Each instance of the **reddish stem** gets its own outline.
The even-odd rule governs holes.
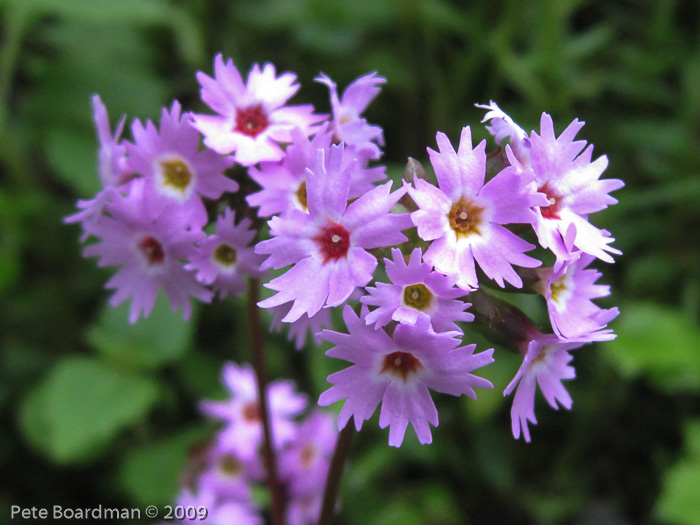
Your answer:
[[[318,525],[331,525],[335,512],[337,497],[345,463],[349,452],[352,437],[354,433],[354,421],[352,416],[344,428],[340,431],[331,461],[325,486],[322,507],[318,522]]]
[[[259,280],[250,278],[248,289],[248,309],[251,333],[252,363],[257,378],[259,411],[263,429],[263,454],[265,466],[267,473],[267,483],[271,500],[271,515],[273,525],[284,525],[284,498],[277,471],[276,455],[273,444],[273,438],[267,399],[267,377],[265,361],[262,326],[258,304],[259,300]]]

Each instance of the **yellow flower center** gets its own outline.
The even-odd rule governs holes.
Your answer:
[[[452,205],[447,217],[449,221],[450,226],[455,232],[458,238],[465,238],[472,234],[480,235],[479,226],[482,220],[481,216],[484,210],[484,208],[478,206],[468,199],[463,197]]]
[[[433,294],[428,287],[421,283],[411,285],[404,287],[403,301],[405,305],[421,311],[429,308],[432,302]]]
[[[168,160],[163,160],[159,162],[161,169],[162,181],[165,186],[169,186],[183,193],[190,185],[192,178],[192,174],[187,164],[182,159],[176,158]]]

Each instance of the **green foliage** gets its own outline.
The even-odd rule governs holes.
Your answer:
[[[57,364],[43,383],[28,394],[21,411],[21,421],[26,437],[38,448],[58,462],[69,463],[90,459],[107,447],[124,428],[135,424],[145,417],[158,399],[158,384],[149,379],[135,375],[91,358],[77,357],[68,357]]]
[[[664,473],[662,489],[655,508],[655,514],[662,521],[679,525],[695,525],[700,523],[700,501],[697,496],[697,488],[700,484],[700,420],[694,419],[687,423],[684,434],[685,438],[685,454]]]
[[[153,369],[181,359],[192,343],[193,329],[196,323],[196,316],[190,323],[183,320],[181,312],[172,312],[165,296],[161,293],[152,312],[149,317],[131,325],[128,320],[129,304],[125,303],[115,308],[104,305],[100,318],[87,332],[87,340],[106,360],[130,368]]]

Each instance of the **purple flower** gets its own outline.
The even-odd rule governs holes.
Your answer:
[[[483,120],[492,119],[493,125],[489,130],[496,136],[497,141],[503,140],[509,128],[512,152],[508,155],[511,163],[522,173],[527,173],[527,178],[534,177],[538,191],[546,195],[548,202],[536,208],[537,218],[533,225],[541,245],[554,253],[559,261],[569,259],[574,251],[579,250],[608,262],[614,262],[609,253],[622,253],[608,245],[615,240],[606,231],[598,229],[588,221],[588,214],[602,210],[618,201],[608,194],[625,185],[620,179],[599,179],[608,164],[607,156],[602,156],[592,162],[593,146],[582,140],[574,141],[575,136],[584,124],[576,119],[556,138],[552,118],[544,112],[541,117],[539,135],[533,131],[529,138],[522,136],[522,131],[493,101],[490,106],[480,106],[491,110]]]
[[[290,207],[307,212],[307,169],[315,170],[318,149],[324,150],[325,159],[328,160],[333,133],[327,131],[327,124],[324,124],[310,141],[299,128],[292,131],[292,144],[288,146],[284,159],[280,162],[261,162],[259,168],[249,167],[249,174],[262,188],[259,192],[253,193],[246,198],[249,205],[259,207],[258,216],[270,216],[283,213]],[[347,198],[357,197],[373,189],[373,183],[385,178],[384,167],[365,168],[353,155],[346,146],[342,169],[349,169],[350,185]]]
[[[513,434],[516,439],[520,438],[521,430],[526,442],[530,442],[530,435],[527,421],[537,424],[534,411],[536,385],[538,384],[542,393],[552,408],[558,409],[557,402],[567,409],[572,407],[572,399],[562,384],[562,380],[575,378],[575,369],[568,364],[574,357],[569,354],[570,350],[578,348],[589,341],[579,340],[573,341],[559,339],[555,334],[543,334],[535,333],[527,346],[522,365],[513,379],[505,389],[504,394],[508,396],[519,383],[513,402],[511,413]]]
[[[312,496],[322,497],[322,492],[318,489],[324,486],[328,472],[331,457],[336,443],[338,434],[333,415],[316,410],[300,425],[296,437],[280,455],[280,477],[287,484],[290,500],[302,499]]]
[[[160,286],[166,293],[174,310],[181,306],[185,320],[189,318],[192,310],[190,296],[205,302],[211,301],[211,292],[198,283],[193,272],[185,269],[180,261],[194,254],[195,244],[205,236],[202,232],[189,230],[190,217],[173,206],[163,206],[144,190],[144,179],[131,182],[129,192],[126,197],[114,191],[114,200],[105,206],[109,215],[103,216],[90,227],[89,232],[101,241],[84,248],[84,257],[100,257],[98,266],[122,266],[105,286],[116,290],[109,302],[114,307],[131,296],[130,322],[135,322],[142,313],[147,316],[153,308]]]
[[[234,451],[245,461],[254,458],[262,441],[262,428],[257,393],[257,382],[251,366],[239,366],[229,362],[224,365],[222,380],[231,395],[231,399],[224,401],[205,401],[201,403],[201,408],[204,413],[225,422],[225,426],[217,437],[221,446]],[[296,392],[293,382],[277,380],[269,384],[267,392],[271,426],[274,430],[273,436],[276,447],[281,447],[293,439],[296,433],[296,428],[293,418],[301,413],[307,406],[306,396]]]
[[[213,150],[221,154],[234,153],[236,162],[247,166],[266,160],[274,161],[283,159],[284,153],[277,143],[291,142],[291,129],[300,127],[307,136],[312,133],[314,125],[324,120],[325,116],[313,115],[313,106],[285,106],[287,100],[293,96],[299,88],[294,73],[284,73],[277,78],[274,65],[266,63],[261,70],[258,64],[253,65],[245,85],[238,70],[230,59],[225,64],[221,54],[217,54],[214,64],[214,79],[199,71],[197,78],[201,86],[201,99],[219,115],[193,115],[194,125],[204,136],[204,143]]]
[[[163,108],[159,131],[150,120],[144,126],[138,119],[131,125],[135,144],[127,144],[130,166],[147,179],[147,189],[159,195],[175,205],[190,209],[196,226],[201,227],[207,222],[207,214],[200,197],[218,199],[225,192],[236,192],[239,184],[223,175],[223,171],[232,165],[231,160],[223,158],[209,150],[199,150],[200,138],[197,130],[192,127],[188,120],[180,115],[181,108],[179,103],[174,101],[170,112]]]
[[[333,115],[332,124],[335,138],[356,149],[359,154],[371,159],[377,159],[382,155],[379,146],[383,145],[382,128],[368,124],[366,120],[360,116],[369,104],[380,92],[380,85],[386,82],[384,78],[378,77],[376,72],[372,72],[357,79],[347,86],[341,98],[339,99],[336,85],[326,74],[322,74],[314,80],[329,87]]]
[[[456,299],[465,295],[465,290],[453,287],[456,278],[450,278],[432,270],[432,266],[421,261],[421,248],[415,248],[407,265],[403,255],[399,249],[393,248],[392,255],[394,260],[384,259],[387,275],[393,284],[377,282],[376,287],[365,288],[369,294],[360,298],[361,303],[378,307],[366,315],[365,320],[367,324],[375,324],[376,330],[393,320],[405,324],[415,324],[419,317],[425,317],[430,321],[433,329],[438,332],[461,329],[456,325],[456,321],[469,322],[475,319],[473,315],[464,311],[470,305]]]
[[[125,121],[125,116],[119,121],[113,136],[112,134],[107,111],[99,96],[95,94],[92,98],[93,116],[100,145],[98,155],[98,169],[103,188],[92,200],[79,200],[76,205],[81,211],[64,219],[64,223],[74,223],[79,222],[83,224],[83,234],[80,241],[85,241],[89,235],[88,229],[103,213],[106,205],[112,201],[114,189],[128,182],[134,175],[133,170],[129,167],[125,145],[120,141]]]
[[[307,172],[307,185],[308,213],[292,208],[283,217],[273,217],[269,222],[272,239],[259,242],[255,252],[269,255],[262,268],[280,268],[293,264],[293,268],[265,285],[279,293],[257,304],[262,307],[269,308],[293,301],[293,306],[282,322],[294,322],[305,313],[312,318],[323,306],[333,307],[342,304],[358,286],[365,286],[371,279],[378,261],[367,249],[396,245],[407,239],[400,231],[411,226],[408,214],[390,214],[392,207],[404,193],[403,189],[390,193],[391,181],[375,188],[347,205],[352,163],[348,167],[343,160],[344,149],[342,145],[331,147],[327,166],[323,150],[319,150],[315,170]]]
[[[531,149],[529,135],[505,113],[501,110],[495,102],[491,101],[489,105],[476,104],[477,107],[489,110],[481,121],[483,122],[490,121],[490,126],[486,126],[487,130],[494,136],[496,143],[501,144],[509,138],[509,145],[513,153],[523,166],[531,166]]]
[[[484,185],[486,158],[484,140],[473,150],[470,127],[465,127],[462,131],[458,152],[454,150],[445,134],[439,132],[436,139],[441,153],[428,149],[431,161],[437,177],[439,188],[419,178],[415,180],[416,188],[409,187],[408,191],[419,208],[410,215],[421,239],[432,242],[423,259],[444,275],[458,275],[457,285],[465,289],[476,288],[478,283],[475,267],[475,260],[487,276],[503,287],[504,280],[517,287],[522,287],[522,281],[511,265],[536,268],[541,262],[523,254],[534,247],[502,226],[511,223],[530,223],[536,219],[530,207],[543,201],[543,196],[532,192],[529,183],[512,168],[506,168]]]
[[[619,313],[617,308],[603,310],[590,300],[610,295],[610,286],[594,284],[602,274],[593,269],[584,269],[596,258],[581,252],[576,252],[571,259],[561,264],[559,269],[549,268],[541,270],[540,292],[545,297],[553,330],[561,339],[578,339],[584,337],[592,341],[606,341],[616,338],[611,329],[604,329],[608,322],[616,317]]]
[[[197,279],[206,284],[212,286],[213,290],[219,293],[219,297],[223,298],[230,294],[234,296],[241,294],[246,290],[245,277],[259,278],[263,275],[259,268],[263,258],[254,253],[254,247],[248,246],[257,233],[250,228],[252,224],[250,219],[244,218],[239,224],[235,225],[235,215],[233,211],[227,208],[223,216],[217,218],[216,233],[202,241],[196,253],[192,255],[190,264],[185,265],[187,270],[197,270]]]
[[[218,497],[240,501],[249,500],[251,496],[250,483],[248,472],[250,459],[241,457],[234,449],[223,447],[220,443],[216,443],[208,449],[206,465],[196,481],[200,490],[214,494]]]
[[[412,424],[421,443],[430,443],[432,439],[429,425],[438,426],[438,415],[428,389],[456,396],[464,394],[476,399],[475,387],[492,388],[491,382],[470,373],[474,370],[493,362],[492,349],[474,355],[476,344],[457,348],[460,341],[453,337],[459,332],[432,333],[428,319],[418,318],[415,325],[397,325],[392,339],[384,330],[375,330],[356,315],[348,304],[342,312],[349,334],[324,330],[319,337],[336,345],[325,354],[354,363],[350,367],[330,375],[328,379],[333,386],[320,395],[319,404],[325,407],[342,399],[346,400],[339,414],[338,427],[343,428],[352,416],[359,431],[363,422],[371,417],[378,405],[382,403],[379,424],[381,428],[390,427],[389,444],[397,447],[401,445],[408,423]]]
[[[101,100],[98,94],[92,96],[93,116],[100,146],[98,154],[98,162],[100,178],[104,187],[112,186],[118,187],[129,179],[133,171],[128,163],[126,148],[120,141],[126,117],[122,117],[118,123],[113,136],[106,107]]]

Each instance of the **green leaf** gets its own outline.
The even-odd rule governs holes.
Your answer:
[[[687,424],[685,431],[685,456],[664,472],[661,492],[655,506],[654,512],[657,518],[665,522],[680,525],[695,525],[700,524],[700,500],[697,496],[697,489],[700,485],[700,420],[695,420]]]
[[[208,438],[211,431],[206,427],[202,426],[189,429],[157,442],[130,452],[122,463],[119,472],[119,478],[122,488],[132,501],[141,506],[169,504],[173,502],[181,486],[181,477],[186,465],[187,459],[194,446]]]
[[[85,461],[116,437],[118,433],[144,417],[156,402],[158,395],[157,385],[148,379],[125,373],[121,370],[94,359],[82,357],[65,358],[54,368],[45,381],[25,398],[20,416],[20,423],[28,439],[55,461],[62,463]]]
[[[619,371],[629,377],[646,377],[658,387],[670,392],[696,391],[700,390],[700,327],[691,321],[679,310],[653,303],[636,303],[621,307],[620,317],[613,325],[618,338],[605,344],[606,354]]]
[[[197,321],[184,321],[180,311],[172,312],[164,293],[159,293],[154,309],[147,318],[140,319],[137,323],[129,324],[128,317],[130,305],[127,301],[116,308],[105,306],[97,323],[87,331],[88,342],[107,359],[125,366],[151,369],[181,359],[192,342],[194,327]]]

